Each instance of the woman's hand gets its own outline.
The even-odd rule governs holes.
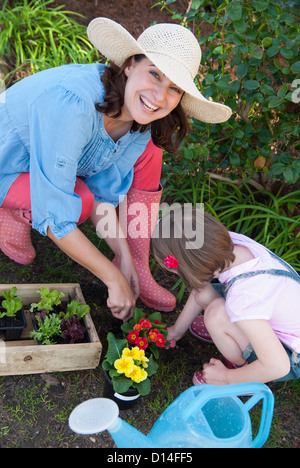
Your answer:
[[[137,300],[140,294],[139,279],[133,260],[129,250],[128,251],[128,255],[120,257],[118,259],[120,270],[123,274],[131,288],[132,292],[134,296],[135,300]]]
[[[109,296],[107,304],[114,316],[125,321],[133,316],[135,304],[135,296],[126,278],[115,265],[100,252],[78,228],[62,238],[56,239],[49,227],[48,229],[48,235],[56,244],[61,250],[65,252],[68,256],[87,269],[106,284]],[[134,273],[131,274],[133,279]]]
[[[127,281],[123,275],[119,272],[119,277],[110,285],[108,287],[108,294],[107,305],[110,309],[113,316],[121,320],[126,321],[130,319],[134,315],[135,301],[135,297]]]

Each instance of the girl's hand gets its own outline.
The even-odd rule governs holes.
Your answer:
[[[172,327],[168,327],[167,330],[168,331],[167,340],[171,342],[172,341],[176,341],[180,339],[184,334],[184,333],[181,334],[176,331],[175,326],[170,326]],[[175,346],[170,346],[173,347]]]
[[[205,364],[204,364],[202,373],[204,379],[207,384],[218,385],[225,385],[228,383],[226,379],[226,374],[228,370],[223,363],[219,360],[212,358],[209,363]]]

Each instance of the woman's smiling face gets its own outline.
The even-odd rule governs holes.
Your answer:
[[[124,96],[124,102],[122,118],[135,121],[140,124],[145,125],[162,118],[168,115],[178,104],[184,92],[173,83],[147,58],[137,62],[132,58],[131,64],[125,68],[125,72],[127,79]]]

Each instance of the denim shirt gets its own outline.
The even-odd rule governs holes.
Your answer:
[[[73,192],[77,175],[81,177],[86,183],[95,196],[95,201],[108,202],[116,206],[129,189],[133,178],[133,166],[146,147],[150,139],[150,128],[143,135],[139,132],[125,134],[115,143],[109,136],[104,127],[102,114],[95,109],[95,102],[104,103],[104,88],[100,79],[105,67],[103,64],[72,64],[46,70],[27,77],[17,83],[0,95],[0,207],[11,185],[21,172],[30,172],[30,180],[33,228],[46,236],[48,225],[57,238],[63,237],[74,230],[81,213],[81,198]]]

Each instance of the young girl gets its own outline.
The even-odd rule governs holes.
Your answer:
[[[147,28],[136,41],[122,26],[107,18],[96,18],[90,24],[87,31],[90,40],[111,63],[109,67],[103,64],[72,64],[41,71],[16,83],[0,97],[0,248],[8,257],[21,264],[28,264],[34,260],[35,253],[30,236],[31,227],[52,240],[61,250],[104,282],[108,289],[108,305],[115,316],[125,321],[132,316],[136,299],[140,295],[148,305],[163,310],[171,310],[175,305],[174,296],[151,282],[148,262],[150,237],[137,241],[123,236],[105,239],[117,257],[119,269],[102,254],[77,227],[83,221],[89,216],[97,228],[106,208],[111,214],[112,232],[118,232],[118,221],[115,208],[130,190],[130,203],[144,202],[148,207],[154,204],[159,206],[161,191],[159,185],[162,148],[172,152],[178,147],[187,129],[189,116],[202,120],[215,123],[227,120],[232,113],[228,107],[205,99],[198,90],[193,80],[197,74],[201,57],[199,44],[193,33],[183,26],[172,24],[158,24]],[[154,288],[155,294],[148,296]]]
[[[204,310],[204,323],[211,338],[227,362],[227,368],[221,361],[213,359],[194,375],[193,384],[206,383],[220,385],[252,381],[265,382],[300,378],[300,277],[292,267],[257,242],[241,234],[230,232],[215,218],[197,208],[184,207],[179,210],[174,210],[162,217],[155,230],[151,241],[153,254],[162,267],[179,275],[191,293],[188,300],[175,324],[168,329],[168,339],[180,339],[200,313]],[[203,233],[203,245],[192,248],[195,243],[186,232],[196,234]],[[210,281],[217,277],[220,283],[216,287]],[[169,239],[164,236],[169,228],[171,233]]]

